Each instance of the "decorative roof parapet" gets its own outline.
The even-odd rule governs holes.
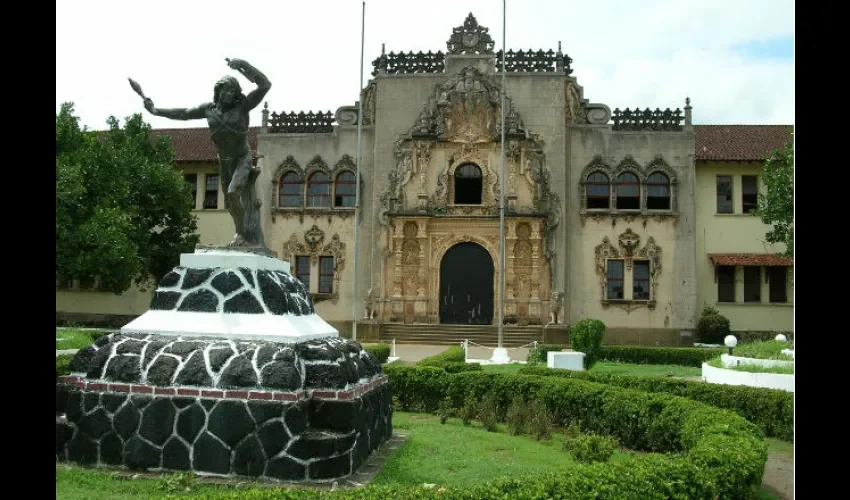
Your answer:
[[[331,111],[314,113],[311,110],[306,113],[302,111],[297,113],[293,112],[288,113],[284,112],[282,113],[272,112],[268,124],[268,131],[272,133],[328,133],[333,132],[333,124],[335,120],[335,115]]]
[[[638,108],[631,110],[627,107],[624,111],[617,108],[613,112],[613,123],[612,130],[619,131],[682,131],[682,127],[681,123],[684,119],[681,109],[677,109],[673,112],[668,108],[663,111],[658,108],[654,111],[648,108],[642,110]]]
[[[419,52],[401,52],[397,53],[391,52],[387,54],[382,50],[382,54],[376,59],[372,63],[375,69],[370,73],[374,76],[381,74],[404,74],[427,73],[443,73],[445,70],[445,54],[439,51],[436,53],[429,51],[427,53]]]
[[[572,58],[560,52],[560,41],[558,53],[551,50],[545,51],[541,49],[536,51],[530,49],[527,51],[521,50],[515,51],[511,49],[507,51],[507,56],[505,59],[505,72],[562,72],[567,75],[571,75],[573,71],[571,67]],[[503,51],[499,50],[496,54],[496,72],[501,72],[502,65]]]

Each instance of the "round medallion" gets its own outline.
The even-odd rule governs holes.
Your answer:
[[[476,33],[467,33],[463,35],[463,43],[465,47],[473,47],[477,45],[479,41],[479,35]]]

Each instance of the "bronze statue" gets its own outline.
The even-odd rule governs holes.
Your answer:
[[[143,98],[145,107],[151,114],[177,120],[207,119],[219,160],[219,172],[222,186],[226,187],[225,204],[233,219],[235,227],[235,236],[228,246],[235,247],[253,247],[266,248],[262,231],[259,210],[261,202],[256,196],[255,183],[260,169],[253,166],[252,155],[248,140],[249,112],[258,105],[272,85],[266,76],[246,61],[239,59],[226,59],[229,67],[240,72],[258,87],[246,95],[243,94],[238,81],[233,76],[225,76],[215,83],[213,101],[191,108],[164,109],[155,107],[153,101],[145,96],[137,83],[130,79],[131,86]]]

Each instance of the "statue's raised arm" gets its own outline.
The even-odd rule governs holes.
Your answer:
[[[267,94],[271,87],[271,83],[265,75],[251,64],[241,59],[227,59],[228,66],[238,71],[250,81],[259,87],[247,94],[244,104],[247,110],[253,109],[262,101],[263,97]]]

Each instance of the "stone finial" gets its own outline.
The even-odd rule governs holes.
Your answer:
[[[263,133],[268,133],[268,125],[269,115],[268,104],[267,100],[264,104],[264,108],[262,112],[262,116],[261,131]]]
[[[558,73],[562,73],[564,70],[564,60],[561,46],[561,42],[559,39],[558,44],[558,50],[556,54],[556,61],[555,59],[556,71]]]
[[[385,43],[382,43],[381,56],[386,55],[385,50]]]
[[[691,126],[692,124],[692,108],[690,104],[690,98],[686,96],[685,117],[685,126]]]

